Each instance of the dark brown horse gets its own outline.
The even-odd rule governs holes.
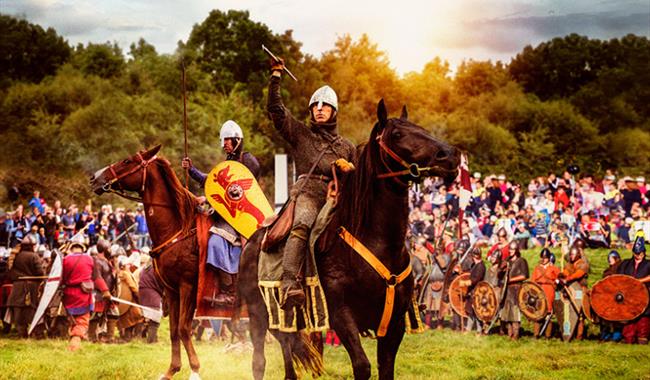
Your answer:
[[[191,379],[199,379],[199,361],[191,340],[192,330],[191,325],[196,305],[196,297],[198,277],[198,243],[193,225],[195,220],[197,201],[194,195],[183,187],[171,168],[169,162],[156,156],[161,146],[157,146],[149,150],[142,152],[97,171],[91,179],[91,186],[96,193],[115,192],[132,200],[125,192],[130,191],[137,193],[144,206],[149,233],[154,246],[152,253],[154,264],[158,278],[164,285],[169,308],[172,354],[170,366],[161,379],[170,379],[181,369],[181,359],[180,344],[182,342],[187,353],[192,372]]]
[[[328,304],[330,323],[350,355],[355,379],[368,379],[371,373],[369,361],[361,345],[360,334],[378,330],[384,311],[388,286],[395,286],[394,304],[385,335],[378,338],[377,359],[380,379],[393,379],[396,355],[405,331],[405,316],[413,292],[413,278],[406,269],[409,265],[409,257],[404,245],[408,218],[408,182],[427,176],[441,176],[449,183],[456,176],[460,153],[455,148],[435,139],[422,128],[408,121],[405,107],[399,119],[389,119],[382,100],[378,106],[378,121],[371,133],[368,143],[360,149],[355,171],[342,180],[339,203],[334,218],[323,236],[325,248],[316,256],[317,266]],[[255,380],[262,380],[264,372],[264,336],[268,323],[268,316],[257,287],[257,268],[260,242],[264,231],[259,229],[246,244],[240,265],[240,292],[244,302],[248,303],[254,349],[253,371]],[[374,268],[356,252],[340,236],[341,226],[366,247],[392,275],[406,274],[400,282],[395,276],[385,281]],[[286,351],[295,351],[296,347],[284,347],[287,341],[296,342],[300,340],[288,338],[280,341]]]

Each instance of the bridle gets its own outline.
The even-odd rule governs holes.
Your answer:
[[[437,166],[421,167],[416,163],[408,163],[392,150],[388,146],[384,141],[383,137],[384,131],[377,136],[376,139],[381,149],[405,169],[397,171],[392,170],[386,161],[384,155],[380,153],[381,160],[384,166],[389,171],[386,173],[376,175],[378,179],[392,178],[400,184],[409,187],[408,181],[404,181],[398,177],[409,175],[409,181],[421,181],[423,177],[429,176],[430,171],[434,169],[443,169]]]
[[[134,166],[133,168],[126,172],[118,175],[114,168],[114,164],[109,165],[108,168],[112,177],[102,186],[102,190],[119,195],[124,198],[138,202],[143,202],[142,198],[135,197],[128,194],[126,192],[119,181],[124,178],[142,169],[142,180],[140,193],[143,194],[145,189],[147,170],[148,165],[157,159],[157,155],[155,155],[146,161],[139,151],[135,157],[139,160],[139,165]],[[118,190],[113,189],[112,185],[117,182],[119,186]]]

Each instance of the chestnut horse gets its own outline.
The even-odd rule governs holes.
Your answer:
[[[199,379],[199,360],[191,340],[192,322],[196,306],[199,263],[199,249],[195,227],[198,203],[196,197],[182,186],[167,160],[157,157],[160,145],[149,150],[140,152],[128,158],[110,165],[96,172],[91,179],[92,190],[99,195],[108,192],[112,192],[129,199],[143,203],[150,236],[154,246],[151,253],[158,280],[164,285],[169,306],[170,332],[172,351],[171,363],[166,373],[160,378],[171,379],[181,368],[180,342],[182,342],[188,357],[192,373],[189,379]],[[285,367],[288,379],[295,373],[291,364],[293,358],[303,363],[307,368],[309,359],[303,335],[280,335],[276,333],[276,337],[284,343],[283,356],[290,367]],[[243,338],[243,333],[236,322],[233,331]],[[137,197],[130,196],[127,192],[137,192]]]
[[[161,379],[171,379],[181,368],[180,342],[182,342],[187,353],[192,372],[191,379],[199,379],[199,360],[192,343],[192,322],[195,308],[198,278],[198,243],[194,226],[198,202],[193,194],[183,187],[167,161],[156,156],[162,146],[158,146],[112,164],[96,172],[91,179],[91,185],[94,192],[99,195],[108,192],[114,192],[126,198],[143,202],[149,233],[154,246],[151,252],[158,279],[164,285],[169,311],[172,354],[170,366]],[[139,198],[128,196],[127,191],[137,192]]]
[[[350,357],[355,379],[368,379],[370,375],[370,363],[361,345],[360,335],[374,331],[378,337],[377,359],[380,379],[393,379],[395,358],[405,331],[405,317],[413,292],[413,278],[408,269],[410,259],[404,245],[409,213],[408,202],[409,180],[419,181],[426,176],[440,176],[448,183],[456,177],[459,160],[458,150],[434,138],[422,128],[408,121],[405,106],[400,118],[389,118],[382,99],[377,107],[378,120],[371,133],[368,143],[363,146],[355,163],[356,171],[342,178],[339,202],[332,221],[322,236],[324,249],[316,253],[317,268],[328,304],[330,324],[340,338]],[[253,234],[245,247],[240,264],[240,277],[239,290],[243,300],[248,306],[254,350],[253,367],[255,380],[262,380],[264,373],[264,338],[268,323],[268,315],[257,285],[258,256],[264,228]],[[379,260],[392,276],[385,279],[341,237],[347,234],[368,248],[375,261]],[[393,309],[385,333],[377,333],[382,318],[389,288],[394,290]],[[299,340],[286,338],[280,341],[285,351],[296,350],[285,343]]]

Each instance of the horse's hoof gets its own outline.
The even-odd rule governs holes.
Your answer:
[[[198,372],[192,372],[189,378],[189,380],[201,380],[200,376],[199,376]]]

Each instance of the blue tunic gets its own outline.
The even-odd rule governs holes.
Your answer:
[[[211,234],[208,241],[207,263],[216,268],[224,271],[230,274],[237,274],[242,248],[239,246],[234,246],[221,236],[215,234]]]

